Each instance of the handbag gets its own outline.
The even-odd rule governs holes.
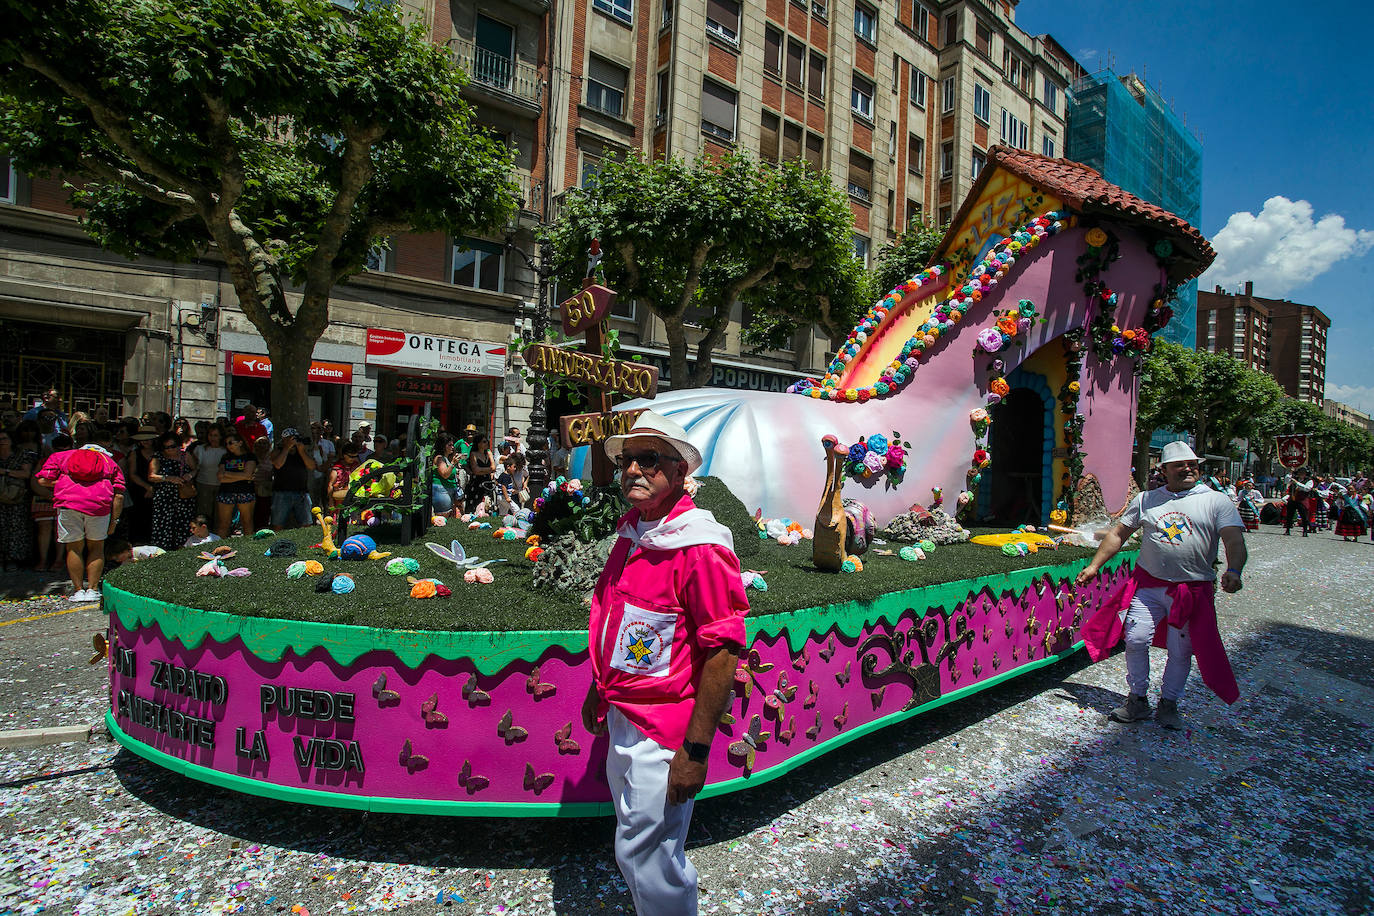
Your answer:
[[[10,476],[0,477],[0,504],[7,505],[16,505],[24,502],[28,495],[28,488],[24,481]]]
[[[197,497],[197,491],[194,482],[182,482],[178,484],[178,497],[182,499],[192,499]]]

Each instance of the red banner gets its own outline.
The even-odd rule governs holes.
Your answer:
[[[227,369],[231,375],[240,377],[271,378],[272,365],[269,357],[255,354],[233,353],[227,355],[228,361]],[[351,364],[319,361],[312,361],[308,374],[308,382],[351,385],[353,368]]]
[[[1307,435],[1301,435],[1276,436],[1278,457],[1281,464],[1286,468],[1295,469],[1304,466],[1307,462]]]

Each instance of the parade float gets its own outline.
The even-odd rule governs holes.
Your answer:
[[[1126,551],[1088,588],[1072,586],[1090,548],[1052,536],[1083,520],[1089,504],[1118,508],[1127,499],[1139,357],[1166,321],[1173,289],[1209,264],[1213,253],[1196,229],[1108,183],[1088,167],[997,147],[928,269],[873,305],[819,381],[803,380],[785,395],[697,389],[656,395],[657,377],[595,350],[580,353],[541,346],[525,352],[536,371],[560,373],[601,391],[652,397],[652,406],[686,428],[705,458],[697,499],[733,531],[752,606],[733,696],[711,751],[706,798],[768,781],[874,730],[893,726],[1076,651],[1080,625],[1130,566]],[[583,730],[579,713],[590,680],[582,586],[598,571],[578,538],[615,509],[603,485],[606,467],[554,484],[541,495],[541,513],[561,509],[556,525],[535,518],[449,519],[408,546],[367,540],[335,545],[328,528],[238,539],[201,558],[185,550],[115,571],[105,586],[110,687],[107,727],[122,746],[166,768],[228,789],[338,808],[481,816],[597,815],[610,812],[603,739]],[[622,428],[647,399],[563,423],[570,444],[594,443]],[[589,290],[568,325],[594,341],[609,291]],[[980,518],[1024,524],[968,537]]]

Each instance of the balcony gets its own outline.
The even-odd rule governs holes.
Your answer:
[[[512,113],[536,116],[542,112],[542,80],[537,68],[508,56],[500,55],[476,46],[471,40],[456,38],[450,41],[449,46],[456,62],[470,76],[470,82],[463,93],[475,101],[496,106]]]
[[[542,182],[535,180],[530,173],[522,170],[517,170],[511,177],[520,189],[520,214],[522,218],[534,217],[537,221],[542,213],[542,203],[543,187]]]

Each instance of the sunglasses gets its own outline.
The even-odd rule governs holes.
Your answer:
[[[661,466],[683,460],[679,456],[668,454],[663,454],[656,451],[640,453],[623,452],[616,458],[616,464],[623,470],[627,470],[631,464],[637,464],[642,471],[652,471]]]

